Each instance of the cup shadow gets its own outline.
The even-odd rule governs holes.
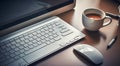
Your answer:
[[[102,39],[106,40],[106,35],[99,31],[100,30],[96,31],[90,31],[86,29],[83,29],[82,31],[85,35],[86,33],[86,39],[89,39],[89,41],[87,42],[95,44],[99,42],[100,42],[100,38],[104,38]]]

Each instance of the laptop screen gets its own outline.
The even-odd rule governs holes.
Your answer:
[[[43,14],[56,9],[68,4],[73,2],[73,0],[0,0],[0,30],[10,26],[15,25],[22,22],[35,17]]]

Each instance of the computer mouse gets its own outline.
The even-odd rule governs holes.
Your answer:
[[[89,61],[96,65],[99,65],[103,63],[103,56],[100,51],[99,51],[95,48],[89,45],[85,44],[80,44],[82,45],[78,45],[77,47],[74,47],[74,50],[80,54],[82,56],[83,56],[84,59]],[[78,56],[79,56],[79,55],[78,54]]]

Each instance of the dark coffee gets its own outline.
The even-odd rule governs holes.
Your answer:
[[[93,19],[98,20],[102,18],[101,15],[92,13],[88,14],[85,15],[91,19]]]

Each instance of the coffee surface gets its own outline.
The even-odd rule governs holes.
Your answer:
[[[92,13],[88,14],[85,15],[91,19],[93,19],[98,20],[102,18],[101,15]]]

